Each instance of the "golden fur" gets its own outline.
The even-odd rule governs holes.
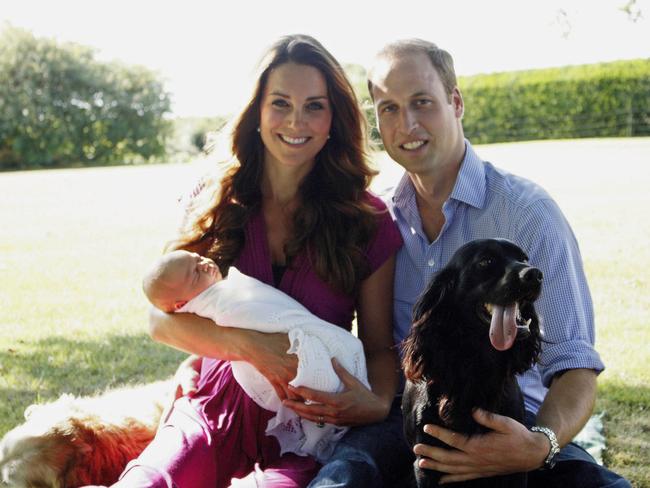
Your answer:
[[[71,488],[89,484],[109,485],[115,482],[129,460],[135,458],[153,438],[163,409],[171,402],[172,387],[168,380],[154,383],[117,389],[92,397],[77,397],[65,394],[55,401],[47,404],[29,406],[25,412],[26,421],[7,433],[0,442],[0,482],[16,488]]]

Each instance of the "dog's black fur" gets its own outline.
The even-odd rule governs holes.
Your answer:
[[[485,428],[475,422],[470,414],[477,407],[524,422],[523,398],[514,375],[528,370],[539,357],[541,343],[538,317],[533,305],[541,290],[542,272],[528,263],[527,255],[512,242],[502,239],[485,239],[472,241],[459,248],[446,267],[436,274],[414,308],[413,325],[410,334],[404,343],[403,365],[407,379],[402,405],[406,438],[411,446],[421,443],[449,448],[446,444],[424,433],[424,424],[433,423],[469,436],[485,432]],[[530,318],[529,331],[519,327],[514,345],[501,352],[491,345],[489,334],[491,317],[484,304],[504,306],[518,302],[521,319],[516,322],[520,325]],[[465,482],[469,486],[525,486],[526,474],[481,479]],[[413,467],[418,488],[437,486],[441,473],[419,468],[416,460]],[[467,486],[462,482],[453,486]]]

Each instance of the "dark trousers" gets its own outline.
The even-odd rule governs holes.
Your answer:
[[[308,488],[348,488],[370,487],[400,488],[408,485],[408,476],[404,475],[411,470],[414,458],[403,437],[401,411],[399,407],[402,399],[396,399],[388,419],[384,423],[352,428],[341,440],[329,462],[325,465]],[[558,462],[552,470],[537,470],[528,473],[528,488],[631,488],[630,483],[615,473],[596,463],[592,456],[576,444],[570,443],[562,449],[558,456]],[[535,415],[527,412],[525,422],[528,427],[535,425]]]
[[[528,488],[559,488],[563,487],[580,488],[602,488],[606,487],[627,488],[631,487],[629,482],[615,473],[598,464],[591,455],[578,445],[572,442],[565,446],[558,455],[557,462],[554,468],[550,470],[537,470],[528,473]],[[535,425],[536,416],[527,411],[525,421],[528,427]]]

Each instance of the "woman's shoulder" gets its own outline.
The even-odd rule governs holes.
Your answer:
[[[387,206],[383,200],[378,196],[373,193],[369,190],[366,190],[363,196],[364,200],[373,207],[373,208],[381,213],[387,212],[388,210]]]
[[[368,191],[366,193],[367,202],[377,211],[377,225],[374,231],[374,236],[372,237],[366,250],[366,255],[371,271],[377,269],[384,261],[395,253],[402,245],[403,241],[399,230],[392,216],[383,200],[377,196]]]

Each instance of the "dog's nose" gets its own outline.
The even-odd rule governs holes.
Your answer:
[[[532,267],[528,267],[520,270],[520,278],[524,283],[535,284],[541,284],[543,281],[543,273],[537,268]]]

